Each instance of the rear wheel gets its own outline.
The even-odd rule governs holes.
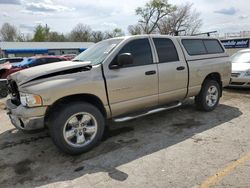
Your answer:
[[[75,102],[67,105],[62,109],[53,114],[55,116],[50,118],[49,128],[51,135],[52,139],[56,145],[63,151],[69,154],[75,155],[83,153],[88,151],[97,145],[101,139],[104,131],[104,118],[102,114],[99,109],[92,105],[88,103],[83,103]]]
[[[218,105],[220,98],[221,89],[217,81],[215,80],[205,80],[205,81],[202,86],[200,93],[195,98],[195,102],[196,104],[198,109],[204,111],[211,111],[215,109]]]

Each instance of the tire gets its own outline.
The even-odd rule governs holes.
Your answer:
[[[6,89],[0,89],[0,98],[4,98],[8,96],[8,90]]]
[[[202,111],[206,111],[207,112],[212,111],[218,106],[220,98],[221,90],[221,88],[219,84],[216,80],[205,80],[203,84],[200,92],[195,98],[195,103],[198,109]]]
[[[56,110],[54,112],[52,116],[49,121],[49,129],[52,139],[56,146],[64,152],[72,155],[76,155],[81,154],[90,150],[96,146],[100,141],[103,135],[105,123],[104,117],[98,108],[89,103],[81,102],[73,102],[62,106]]]

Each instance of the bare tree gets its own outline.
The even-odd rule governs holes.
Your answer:
[[[19,32],[18,31],[17,41],[19,42],[23,42],[32,41],[32,37],[31,34],[26,34]]]
[[[106,39],[116,37],[123,36],[124,35],[124,31],[123,33],[122,29],[118,28],[113,29],[115,30],[110,31],[106,31],[105,33],[105,37]]]
[[[185,35],[191,35],[197,33],[202,25],[202,21],[199,13],[192,9],[192,5],[194,4],[187,3],[184,5],[178,6],[176,10],[172,12],[169,16],[159,21],[158,26],[159,33],[164,34],[172,34],[178,31],[183,30]]]
[[[157,28],[158,22],[162,19],[167,16],[175,10],[175,6],[172,5],[168,3],[168,0],[151,0],[143,7],[138,7],[136,10],[136,15],[140,16],[138,23],[144,33],[149,34],[157,31],[155,31]]]
[[[70,41],[79,42],[86,42],[91,41],[91,35],[92,31],[90,27],[86,25],[80,23],[76,25],[70,33],[69,36]]]
[[[140,25],[136,24],[137,25],[129,25],[128,28],[128,32],[132,35],[138,35],[143,33],[142,28],[141,29]]]
[[[16,27],[15,26],[8,23],[4,23],[1,28],[0,31],[0,36],[3,41],[15,41],[17,40],[18,32]]]
[[[98,42],[101,41],[105,39],[105,33],[101,31],[93,31],[92,34],[92,39],[93,37],[92,41],[94,42]]]
[[[53,42],[63,42],[67,41],[66,36],[65,38],[64,34],[59,34],[58,32],[52,31],[54,32],[49,32],[48,37],[48,41]]]

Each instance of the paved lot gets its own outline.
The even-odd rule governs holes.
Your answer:
[[[104,141],[96,148],[90,152],[76,157],[69,156],[61,153],[52,143],[46,131],[33,134],[25,134],[14,129],[10,123],[3,109],[5,105],[0,104],[0,187],[85,187],[200,187],[250,187],[250,90],[226,90],[220,105],[214,112],[205,113],[195,110],[192,100],[180,108],[160,113],[121,124],[109,123],[109,130]]]

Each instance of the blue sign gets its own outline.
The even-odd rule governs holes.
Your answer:
[[[229,48],[249,48],[249,39],[231,39],[229,40],[221,40],[222,43],[226,49]]]

